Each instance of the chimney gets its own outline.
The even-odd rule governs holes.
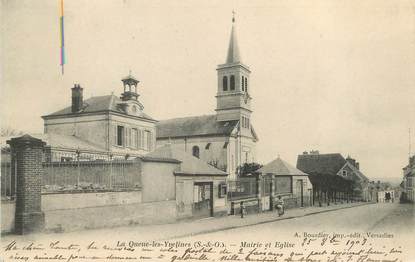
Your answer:
[[[74,84],[74,86],[72,89],[72,113],[74,113],[78,112],[82,109],[83,103],[83,88],[78,84]]]
[[[352,165],[357,168],[356,164],[356,160],[352,158],[349,156],[348,156],[346,160]]]

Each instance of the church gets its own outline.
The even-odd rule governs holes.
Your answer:
[[[249,93],[250,89],[250,68],[242,62],[238,46],[235,24],[235,18],[233,18],[231,33],[226,61],[224,64],[218,65],[217,69],[217,89],[215,114],[171,119],[160,121],[156,123],[157,147],[166,144],[170,144],[191,154],[224,171],[229,174],[229,179],[236,179],[239,171],[238,167],[246,163],[256,162],[256,158],[255,145],[258,139],[252,124],[251,117],[252,113],[251,104],[252,98]]]

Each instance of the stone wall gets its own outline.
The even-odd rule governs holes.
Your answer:
[[[50,194],[42,194],[42,211],[60,210],[77,209],[92,207],[107,206],[122,205],[137,204],[142,202],[141,191],[132,191],[128,192],[116,192],[86,193],[72,193]]]
[[[2,201],[1,204],[1,217],[0,215],[1,221],[1,233],[9,233],[14,231],[15,215],[15,205],[16,207],[15,201]]]
[[[123,204],[68,209],[50,210],[44,211],[45,215],[45,229],[48,231],[59,232],[63,232],[87,229],[107,227],[122,226],[140,224],[145,224],[166,223],[176,221],[176,207],[174,199],[173,201],[165,201],[145,203]]]

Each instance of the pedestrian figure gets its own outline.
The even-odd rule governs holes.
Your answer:
[[[241,214],[241,218],[244,218],[245,214],[246,216],[246,211],[245,206],[243,201],[241,201],[240,206]]]
[[[282,196],[278,196],[278,198],[276,202],[276,208],[278,212],[278,216],[280,216],[284,214],[284,202],[281,197]]]

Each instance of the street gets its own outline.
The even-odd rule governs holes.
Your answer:
[[[408,204],[386,203],[379,203],[377,204],[367,205],[317,214],[296,218],[229,230],[208,234],[200,235],[197,239],[221,239],[236,236],[241,239],[269,240],[275,238],[276,235],[287,234],[294,232],[314,232],[318,231],[333,232],[365,232],[369,231],[378,232],[388,232],[398,235],[396,236],[414,234],[415,230],[414,224],[415,220],[415,210],[414,205]],[[289,215],[290,211],[289,209],[285,215]]]
[[[144,226],[136,226],[109,228],[63,233],[41,233],[22,236],[14,235],[9,235],[2,237],[2,247],[16,245],[23,248],[17,253],[10,250],[4,255],[11,256],[30,256],[33,252],[33,248],[38,245],[52,248],[47,255],[52,257],[56,246],[68,252],[61,254],[77,257],[69,260],[78,261],[92,261],[89,256],[100,248],[105,251],[107,255],[116,254],[120,255],[127,245],[127,254],[131,254],[138,247],[152,243],[169,243],[174,246],[165,250],[169,255],[158,260],[167,261],[184,259],[187,255],[184,246],[200,243],[219,243],[219,247],[226,245],[229,249],[225,260],[234,261],[244,261],[235,258],[242,255],[246,256],[248,252],[259,252],[256,261],[281,261],[279,260],[266,260],[261,254],[264,243],[274,243],[279,250],[290,253],[294,247],[299,256],[304,252],[344,251],[343,246],[339,249],[332,245],[319,244],[324,237],[317,237],[318,234],[327,235],[341,234],[348,235],[343,239],[344,249],[350,247],[350,243],[344,243],[349,239],[354,246],[365,236],[368,240],[366,247],[370,249],[374,248],[378,251],[394,252],[389,258],[406,256],[404,261],[413,261],[414,256],[411,239],[414,233],[414,205],[410,204],[386,203],[376,203],[356,206],[348,205],[306,209],[295,209],[287,210],[282,220],[277,220],[276,212],[267,212],[259,214],[252,214],[243,219],[233,216],[186,221],[171,224]],[[189,257],[205,256],[203,248],[188,249],[188,252],[197,252]],[[152,255],[157,255],[160,249],[137,249]],[[305,239],[314,239],[314,246],[303,245]],[[242,226],[231,229],[226,224],[234,225],[238,223]],[[70,246],[76,249],[83,247],[83,250],[73,252]],[[351,237],[350,234],[360,234],[360,237]],[[368,233],[382,236],[369,237]],[[21,261],[15,257],[9,261]],[[240,246],[245,247],[244,251],[240,250]],[[394,254],[402,250],[403,254]],[[79,254],[86,257],[80,259]],[[275,220],[265,220],[273,217]],[[392,259],[383,261],[396,261]],[[304,234],[310,234],[305,238]],[[250,221],[254,223],[245,224]],[[209,231],[213,233],[202,233]]]

